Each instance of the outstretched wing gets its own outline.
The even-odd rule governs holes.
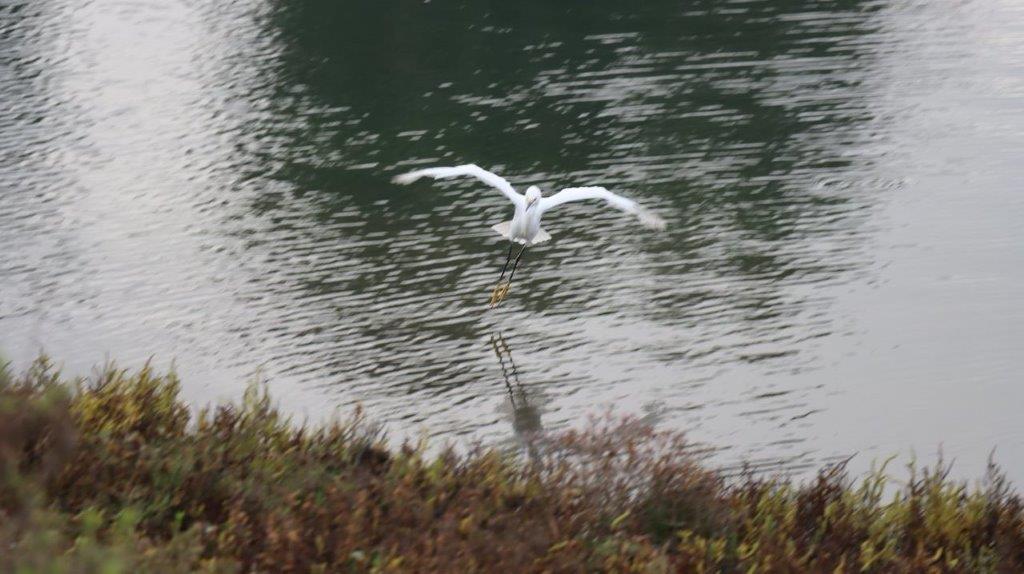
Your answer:
[[[541,198],[539,206],[542,212],[567,202],[595,199],[605,200],[609,205],[625,212],[636,216],[643,225],[650,228],[660,230],[666,228],[666,222],[660,217],[633,201],[613,193],[602,187],[586,187],[566,188],[553,195]]]
[[[519,207],[525,206],[525,199],[521,194],[517,193],[508,181],[497,175],[485,170],[474,164],[468,164],[452,167],[439,167],[420,169],[396,176],[391,180],[395,183],[407,185],[423,177],[430,177],[436,179],[441,179],[462,176],[471,176],[499,190],[510,200]]]

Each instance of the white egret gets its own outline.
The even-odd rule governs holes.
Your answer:
[[[602,199],[611,206],[636,216],[642,224],[650,228],[660,230],[666,228],[664,220],[635,202],[609,191],[603,187],[594,186],[565,188],[546,198],[538,186],[529,186],[524,195],[517,192],[506,179],[472,164],[451,167],[435,167],[416,170],[394,177],[392,182],[407,185],[423,177],[442,179],[460,176],[471,176],[495,188],[508,198],[514,205],[513,219],[491,226],[494,230],[510,241],[509,251],[497,285],[492,293],[491,300],[492,306],[504,299],[507,294],[517,267],[527,247],[549,240],[551,236],[541,226],[541,219],[548,210],[568,202],[592,199]],[[513,249],[517,242],[523,246],[513,262],[508,282],[502,283],[512,257]]]

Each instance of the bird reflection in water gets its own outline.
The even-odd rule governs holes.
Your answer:
[[[519,378],[518,369],[512,357],[511,351],[507,341],[500,333],[491,334],[490,341],[491,345],[499,361],[506,388],[511,414],[513,429],[516,441],[526,450],[528,455],[532,458],[537,455],[538,443],[543,434],[543,426],[541,416],[540,395],[522,384]]]

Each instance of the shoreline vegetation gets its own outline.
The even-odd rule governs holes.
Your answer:
[[[854,482],[840,466],[821,469],[816,479],[803,484],[749,475],[724,479],[689,453],[681,435],[656,431],[633,419],[596,419],[586,430],[556,435],[528,458],[481,448],[462,454],[449,450],[431,455],[420,445],[389,445],[358,410],[349,419],[313,428],[297,426],[276,410],[264,388],[252,386],[239,404],[217,406],[194,414],[178,396],[179,383],[173,374],[105,368],[89,380],[65,380],[45,358],[21,374],[0,370],[0,572],[583,572],[1024,572],[1024,510],[1021,499],[995,467],[975,487],[950,479],[946,467],[911,469],[910,479],[896,486],[880,470]]]

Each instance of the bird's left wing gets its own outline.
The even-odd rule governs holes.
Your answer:
[[[666,227],[666,222],[660,217],[632,200],[613,193],[602,187],[592,186],[585,187],[566,188],[553,195],[540,199],[540,208],[542,212],[567,202],[595,199],[600,199],[605,201],[611,206],[637,217],[642,225],[654,229],[661,230]]]
[[[391,180],[395,183],[407,185],[423,177],[430,177],[436,179],[441,179],[462,176],[471,176],[501,191],[507,198],[520,207],[525,205],[525,199],[521,194],[517,193],[507,180],[474,164],[468,164],[452,167],[436,167],[417,170],[396,176]]]

